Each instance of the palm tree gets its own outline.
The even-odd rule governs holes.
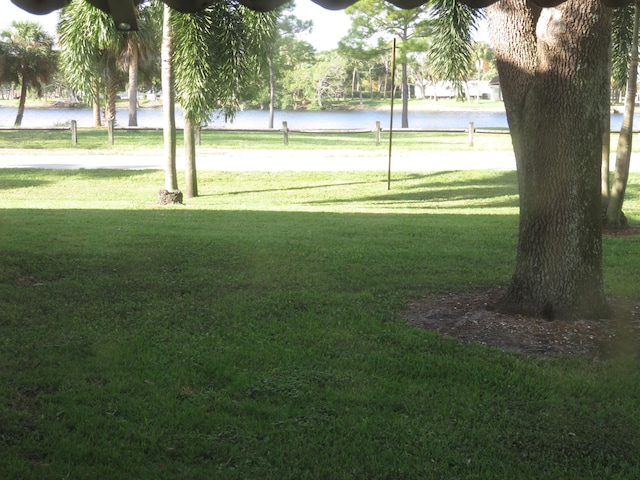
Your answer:
[[[402,128],[408,128],[408,101],[410,93],[408,79],[408,54],[415,50],[415,40],[427,36],[432,36],[436,39],[430,52],[431,62],[440,77],[453,81],[461,94],[463,81],[468,77],[472,55],[472,44],[470,32],[480,16],[479,12],[459,3],[446,0],[433,0],[429,4],[412,9],[401,9],[389,3],[372,0],[362,0],[347,8],[347,12],[353,19],[352,34],[368,38],[384,33],[400,39],[399,52],[399,63],[401,67],[402,109]]]
[[[138,23],[140,27],[139,31],[122,33],[124,40],[123,49],[119,56],[119,67],[128,72],[128,90],[129,104],[128,111],[129,115],[128,126],[137,126],[137,115],[138,79],[140,67],[147,64],[156,59],[159,53],[158,49],[160,32],[160,19],[162,15],[161,2],[153,2],[149,5],[140,5],[138,9]]]
[[[214,4],[202,12],[194,14],[175,13],[173,24],[175,48],[173,59],[175,66],[176,94],[182,108],[185,121],[186,189],[184,194],[188,197],[197,196],[197,183],[195,161],[195,130],[217,110],[222,108],[225,118],[232,118],[239,107],[239,94],[245,85],[252,80],[265,56],[276,27],[277,13],[261,13],[255,12],[233,1],[222,1]]]
[[[60,47],[61,67],[64,75],[72,87],[78,91],[88,94],[92,99],[94,106],[100,102],[100,92],[105,89],[107,102],[105,110],[105,118],[115,120],[115,104],[119,74],[117,63],[118,54],[123,50],[124,42],[124,36],[117,31],[110,16],[82,0],[73,0],[70,5],[62,9],[58,26],[58,38]],[[99,116],[94,119],[97,127],[101,124]]]
[[[9,29],[0,33],[0,37],[4,43],[5,61],[3,71],[3,78],[12,77],[21,85],[21,89],[17,115],[14,123],[14,127],[20,127],[22,122],[28,88],[33,88],[37,90],[39,97],[41,94],[42,86],[51,80],[57,68],[56,56],[53,50],[53,38],[45,32],[40,24],[27,21],[13,21]]]
[[[182,203],[182,196],[178,188],[176,164],[176,134],[175,111],[174,74],[173,56],[174,46],[174,31],[172,23],[173,10],[166,4],[163,8],[163,20],[161,54],[161,61],[162,65],[161,72],[162,79],[163,101],[165,161],[165,187],[159,194],[159,200],[161,204]]]
[[[622,209],[629,173],[633,135],[633,121],[637,89],[638,61],[638,34],[640,19],[640,3],[636,0],[626,8],[614,12],[612,58],[614,82],[620,87],[626,81],[626,94],[624,115],[617,146],[616,157],[615,175],[612,188],[609,185],[609,168],[603,169],[603,175],[606,175],[607,199],[606,217],[605,225],[617,228],[625,226],[626,221]]]

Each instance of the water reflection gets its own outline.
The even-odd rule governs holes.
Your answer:
[[[277,129],[286,120],[290,129],[373,129],[377,120],[384,130],[389,128],[389,111],[363,110],[360,111],[276,111],[274,124]],[[484,128],[507,127],[505,112],[471,111],[439,111],[437,112],[409,112],[409,124],[411,128],[456,129],[465,129],[473,121],[476,128]],[[24,116],[22,126],[26,128],[68,126],[71,120],[76,120],[79,127],[91,127],[93,123],[92,109],[45,108],[43,109],[26,109]],[[225,123],[223,116],[218,116],[209,122],[209,126],[224,128],[261,129],[268,127],[268,112],[257,110],[240,111],[232,123]],[[139,127],[162,128],[162,108],[140,108],[138,112],[138,123]],[[0,127],[12,127],[15,119],[16,108],[0,107]],[[127,126],[128,118],[127,108],[117,110],[117,125]],[[611,118],[611,127],[615,130],[619,129],[622,121],[622,114],[613,114]],[[395,111],[393,127],[397,128],[400,124],[400,111]],[[177,127],[183,127],[182,115],[178,109],[176,116]]]

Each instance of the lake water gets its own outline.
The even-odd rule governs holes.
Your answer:
[[[276,111],[274,126],[280,128],[283,121],[287,121],[289,129],[374,129],[376,121],[380,121],[383,129],[389,129],[390,112],[371,110],[358,111]],[[472,120],[476,128],[508,127],[505,112],[469,111],[444,111],[440,112],[409,112],[409,128],[448,129],[466,129]],[[69,125],[71,120],[76,120],[79,127],[92,127],[93,121],[91,109],[46,108],[44,109],[27,109],[24,114],[22,126],[26,128],[65,126]],[[225,123],[223,117],[214,118],[208,125],[212,127],[248,129],[263,129],[268,127],[268,111],[248,110],[239,112],[232,123]],[[162,128],[162,108],[143,108],[138,110],[138,123],[139,127]],[[0,127],[12,127],[17,113],[15,108],[0,107]],[[117,109],[117,125],[126,126],[128,121],[127,109]],[[622,114],[613,114],[611,120],[612,129],[619,130],[622,120]],[[394,128],[399,128],[401,124],[400,110],[395,110],[394,115]],[[179,109],[176,113],[176,122],[178,127],[184,126]],[[635,117],[635,124],[640,125],[640,115]]]

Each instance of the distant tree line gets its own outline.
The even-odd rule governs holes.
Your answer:
[[[496,75],[488,45],[473,44],[470,38],[463,39],[448,52],[443,52],[435,38],[439,35],[437,22],[426,6],[410,10],[400,10],[384,2],[365,0],[346,10],[352,21],[351,30],[335,50],[320,52],[299,37],[313,28],[313,23],[294,17],[292,1],[276,12],[272,31],[263,37],[265,54],[255,62],[252,74],[244,79],[234,101],[247,108],[314,109],[332,108],[335,103],[350,98],[366,99],[387,98],[391,95],[406,98],[412,95],[412,85],[449,79],[461,88],[465,81],[477,79],[477,61],[480,53],[482,79]],[[145,2],[138,6],[139,32],[116,32],[111,17],[81,0],[74,0],[61,11],[55,38],[34,22],[15,22],[1,34],[0,98],[24,98],[27,91],[38,97],[55,98],[68,103],[81,103],[94,105],[96,126],[115,117],[115,102],[124,91],[130,100],[129,125],[137,125],[136,108],[139,98],[155,99],[161,89],[160,56],[162,9],[160,2]],[[392,37],[400,37],[398,82],[395,93],[391,91]],[[458,63],[451,67],[452,56],[445,63],[437,57],[451,52],[463,52],[455,59]],[[20,66],[20,59],[25,59],[32,71]],[[216,28],[233,19],[224,17]],[[458,88],[458,93],[463,98],[466,89]],[[466,18],[470,26],[478,19]],[[224,108],[222,103],[214,107]]]

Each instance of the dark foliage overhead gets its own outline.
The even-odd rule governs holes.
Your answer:
[[[111,15],[118,30],[129,31],[138,29],[134,6],[145,0],[85,0],[89,3]],[[45,14],[61,8],[69,4],[71,0],[11,0],[14,4],[27,11],[36,14]],[[200,11],[215,3],[224,0],[163,0],[164,3],[177,10],[184,13],[191,13]],[[256,11],[266,11],[273,10],[285,4],[289,0],[239,0],[240,3]],[[327,9],[336,10],[343,9],[355,3],[358,0],[311,0]],[[398,7],[408,9],[417,7],[430,2],[430,0],[386,0]],[[456,0],[472,8],[482,8],[497,2],[499,0]],[[529,0],[541,7],[555,7],[567,0]],[[619,7],[629,4],[632,0],[599,0],[608,7]]]
[[[61,8],[69,4],[71,0],[11,0],[15,4],[25,10],[35,14],[44,14]],[[90,3],[108,13],[115,13],[132,7],[134,3],[141,3],[141,0],[86,0]],[[168,5],[182,12],[193,12],[202,10],[217,0],[162,0]],[[274,10],[289,0],[238,0],[243,4],[252,9],[260,11]],[[335,10],[344,9],[358,0],[311,0],[327,9]],[[414,8],[429,2],[429,0],[387,0],[400,8]],[[499,0],[457,0],[473,8],[483,8]],[[553,7],[565,2],[567,0],[530,0],[535,4],[544,7]],[[619,7],[629,4],[632,0],[601,0],[604,5],[611,7]]]

